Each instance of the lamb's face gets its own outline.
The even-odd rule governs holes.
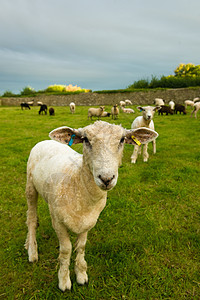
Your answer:
[[[139,110],[143,112],[143,118],[148,121],[151,121],[153,118],[156,108],[157,107],[146,106],[144,107],[138,107]]]
[[[116,185],[118,177],[118,168],[121,161],[123,150],[125,134],[125,130],[120,126],[114,125],[104,122],[100,121],[88,126],[83,129],[83,151],[84,163],[87,164],[94,177],[95,182],[101,189],[106,190],[110,190]]]

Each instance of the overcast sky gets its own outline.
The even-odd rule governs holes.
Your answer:
[[[71,84],[94,90],[113,89],[125,88],[137,80],[157,76],[174,74],[175,68],[181,63],[189,63],[200,64],[200,0],[170,0],[166,1],[158,0],[70,0],[0,0],[1,5],[0,16],[0,94],[8,90],[17,93],[27,86],[31,86],[37,91],[53,84]]]

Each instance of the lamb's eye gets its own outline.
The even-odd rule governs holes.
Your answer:
[[[121,144],[124,143],[125,137],[122,137],[120,141]]]
[[[83,142],[87,145],[91,147],[91,145],[87,137],[84,137],[83,140]]]

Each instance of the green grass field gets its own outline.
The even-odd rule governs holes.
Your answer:
[[[54,128],[65,125],[76,128],[88,125],[87,114],[88,107],[77,107],[75,115],[70,115],[68,107],[55,107],[55,116],[43,115],[38,115],[38,107],[34,107],[30,110],[22,110],[18,107],[0,107],[0,151],[1,155],[0,174],[1,212],[0,217],[1,239],[0,255],[1,259],[0,278],[1,276],[0,299],[134,299],[200,299],[200,119],[190,118],[190,108],[187,115],[158,116],[156,112],[154,119],[156,129],[159,134],[157,141],[157,155],[152,155],[152,145],[149,145],[150,160],[144,164],[140,155],[135,166],[129,162],[134,146],[125,145],[123,163],[119,171],[119,178],[116,187],[108,193],[108,198],[106,207],[101,214],[96,226],[90,231],[86,248],[86,258],[88,265],[89,286],[78,286],[75,280],[74,267],[75,252],[72,256],[70,269],[73,286],[72,291],[63,293],[58,288],[58,240],[52,227],[47,205],[44,200],[40,198],[38,211],[40,222],[37,234],[39,253],[39,260],[37,264],[29,264],[27,252],[24,248],[27,230],[25,222],[27,209],[25,195],[26,171],[26,165],[30,150],[38,142],[48,138],[48,133]],[[107,118],[103,120],[113,123],[120,124],[129,129],[133,119],[141,113],[137,112],[133,115],[120,114],[118,121]],[[81,145],[74,145],[73,148],[81,152]],[[108,112],[111,107],[105,107]],[[73,235],[72,241],[76,240]]]

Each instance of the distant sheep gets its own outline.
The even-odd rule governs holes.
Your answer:
[[[125,102],[126,105],[132,105],[132,102],[128,99],[126,99]]]
[[[27,102],[29,106],[33,106],[34,102],[35,101],[31,101]]]
[[[136,112],[132,109],[130,108],[126,108],[122,107],[121,108],[123,112],[129,114],[134,113]]]
[[[191,118],[193,114],[195,114],[195,118],[197,118],[197,113],[200,109],[200,102],[197,102],[195,103],[193,108],[194,108],[191,114]]]
[[[55,111],[54,108],[50,107],[49,110],[49,115],[52,115],[50,116],[55,115]]]
[[[69,105],[71,113],[74,114],[75,112],[75,108],[76,106],[74,102],[71,102]]]
[[[140,106],[136,108],[144,114],[142,116],[138,116],[133,122],[131,126],[132,129],[134,129],[142,127],[151,128],[149,129],[154,130],[154,126],[153,117],[156,110],[160,108],[161,107],[156,107],[146,106],[142,107]],[[140,155],[141,151],[141,143],[136,143],[134,147],[134,149],[133,153],[131,157],[131,163],[136,163],[136,161],[139,153]],[[149,155],[147,151],[148,149],[148,143],[146,143],[143,148],[143,161],[146,162],[148,161]],[[153,141],[153,152],[155,155],[156,151],[156,143],[154,139]]]
[[[170,114],[173,115],[173,111],[170,106],[162,105],[160,109],[158,109],[158,115],[161,115],[159,114],[163,115],[163,113],[166,113],[166,115]]]
[[[198,97],[197,97],[193,99],[194,103],[199,102],[200,100],[200,98]]]
[[[154,103],[155,106],[158,106],[165,105],[165,100],[164,100],[160,98],[155,98]]]
[[[125,101],[120,101],[120,105],[121,107],[125,107],[126,105]]]
[[[37,105],[39,106],[43,105],[43,102],[39,101],[37,101]]]
[[[191,106],[192,109],[194,105],[194,101],[190,100],[186,100],[184,101],[185,105],[185,109],[188,107],[186,106]]]
[[[110,117],[111,113],[104,111],[103,112],[101,116],[102,117]]]
[[[183,112],[183,114],[186,114],[185,106],[180,104],[175,104],[175,109],[174,110],[177,115],[178,110],[181,115],[181,112]]]
[[[39,115],[42,113],[42,115],[44,111],[45,115],[47,114],[47,105],[43,104],[40,106]]]
[[[92,121],[92,117],[98,117],[99,120],[100,118],[101,117],[103,112],[104,112],[105,107],[103,106],[98,107],[100,108],[89,108],[88,111],[88,119],[90,118]]]
[[[117,104],[115,104],[111,109],[112,120],[113,119],[117,119],[119,114],[119,109]]]
[[[77,237],[75,248],[76,252],[75,267],[74,266],[77,283],[82,285],[88,283],[87,264],[85,260],[85,249],[88,231],[94,227],[98,219],[99,215],[106,205],[107,196],[107,192],[112,189],[116,185],[118,178],[118,168],[122,158],[124,143],[135,144],[135,139],[143,144],[155,139],[158,135],[156,132],[147,128],[142,128],[127,130],[121,126],[107,123],[107,122],[98,121],[84,128],[74,129],[67,127],[61,127],[54,130],[49,134],[52,140],[43,141],[35,145],[30,154],[27,165],[27,174],[26,195],[28,207],[27,216],[27,223],[28,231],[25,246],[28,251],[28,256],[29,262],[38,262],[38,253],[36,237],[36,231],[38,223],[37,216],[37,200],[39,194],[47,201],[53,225],[58,238],[60,247],[59,260],[60,264],[58,274],[59,287],[61,291],[70,290],[71,286],[70,272],[69,269],[72,246],[70,239],[70,232],[76,233]],[[83,154],[79,154],[68,146],[73,142],[74,144],[83,143]]]
[[[23,102],[20,104],[22,111],[24,107],[26,110],[28,107],[29,111],[31,109],[28,103],[24,102]]]
[[[175,108],[175,103],[172,99],[169,103],[169,107],[170,107],[173,112]]]

